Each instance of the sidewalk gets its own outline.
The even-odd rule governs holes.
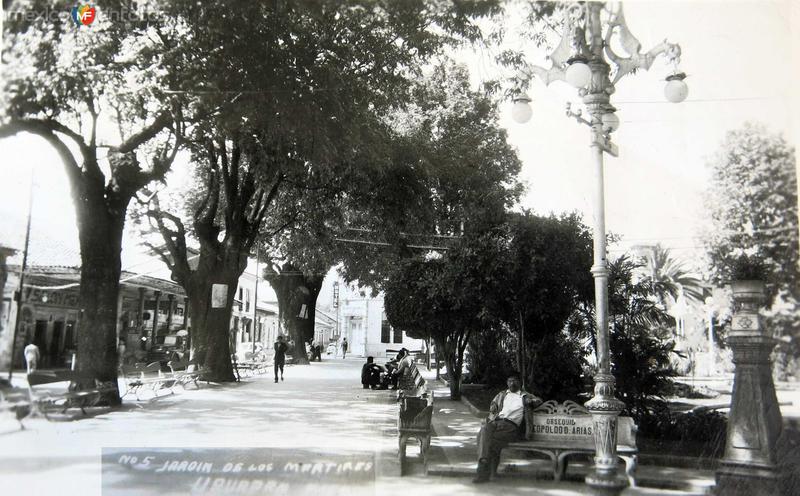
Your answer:
[[[127,397],[120,409],[102,409],[76,421],[31,420],[26,431],[14,431],[0,436],[0,487],[11,488],[11,494],[50,494],[68,495],[186,494],[167,491],[162,483],[156,488],[132,471],[113,473],[119,480],[115,491],[103,492],[103,484],[108,484],[101,466],[101,456],[109,450],[128,450],[131,454],[164,449],[206,457],[222,456],[218,449],[235,456],[259,456],[284,462],[292,456],[303,462],[318,457],[369,456],[376,463],[369,480],[350,480],[335,493],[332,486],[306,486],[316,496],[332,494],[360,495],[446,495],[559,496],[587,494],[583,478],[589,466],[578,463],[570,464],[567,480],[555,484],[546,461],[505,457],[498,480],[480,486],[470,483],[475,473],[475,438],[480,426],[480,418],[473,415],[464,403],[450,401],[448,387],[434,380],[435,372],[422,371],[435,393],[432,439],[427,477],[415,456],[419,450],[413,442],[408,445],[410,475],[399,477],[396,392],[364,390],[360,384],[361,357],[346,358],[286,368],[286,381],[275,385],[270,374],[245,378],[242,382],[176,390],[176,394],[139,402]],[[639,479],[646,484],[659,485],[662,489],[647,487],[626,490],[627,495],[703,494],[714,473],[650,466],[640,466]],[[669,481],[685,484],[680,491],[663,489]],[[227,494],[257,494],[235,490]]]
[[[469,406],[463,402],[449,400],[449,389],[443,382],[435,380],[435,372],[422,369],[422,373],[435,395],[433,425],[434,434],[431,443],[428,472],[430,477],[439,476],[459,478],[467,482],[476,474],[477,434],[480,428],[481,418],[473,414]],[[522,458],[516,452],[505,452],[499,470],[498,481],[480,486],[485,487],[500,483],[504,486],[533,486],[544,491],[557,489],[559,494],[585,494],[588,489],[582,481],[591,468],[589,463],[576,461],[570,463],[565,479],[556,484],[552,479],[552,469],[550,460]],[[650,465],[638,465],[637,478],[641,487],[626,489],[625,495],[675,494],[694,495],[708,494],[714,483],[714,471],[708,471]]]

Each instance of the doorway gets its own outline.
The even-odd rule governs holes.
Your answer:
[[[47,331],[47,320],[36,320],[34,329],[33,344],[39,348],[42,363],[40,365],[41,368],[49,366],[48,360],[46,335]]]
[[[50,363],[52,367],[60,367],[63,363],[61,356],[62,346],[61,348],[62,339],[64,332],[64,321],[55,321],[53,327],[53,331],[50,343],[49,354]]]

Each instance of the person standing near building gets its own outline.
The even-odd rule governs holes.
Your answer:
[[[280,378],[282,382],[284,379],[284,373],[285,357],[288,347],[284,341],[284,335],[279,335],[274,345],[275,354],[274,359],[274,382],[278,384],[278,372],[280,368]]]
[[[343,358],[344,359],[346,358],[346,354],[348,349],[348,344],[347,339],[348,338],[344,337],[341,345]]]
[[[30,343],[24,348],[23,352],[26,362],[27,374],[31,374],[31,373],[36,371],[38,367],[38,362],[40,358],[40,351],[37,345]]]

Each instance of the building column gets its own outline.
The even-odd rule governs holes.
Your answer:
[[[143,333],[143,318],[145,302],[145,288],[139,286],[138,290],[139,294],[139,300],[138,311],[136,320],[137,328],[140,333]]]
[[[175,300],[175,294],[168,294],[168,301],[169,305],[168,307],[167,322],[167,326],[168,332],[171,330]]]
[[[148,340],[147,347],[148,350],[152,349],[156,335],[157,335],[159,310],[160,301],[161,295],[161,291],[154,291],[155,299],[155,304],[153,317],[152,322],[152,327],[150,335],[150,339]]]

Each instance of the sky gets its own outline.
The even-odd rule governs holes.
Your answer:
[[[746,121],[763,122],[771,131],[781,133],[796,146],[800,141],[800,108],[794,87],[800,80],[800,1],[758,2],[657,1],[624,3],[628,26],[646,50],[665,39],[682,45],[682,68],[688,75],[689,97],[681,104],[669,104],[663,96],[664,78],[670,69],[659,59],[649,71],[622,78],[612,99],[622,123],[612,140],[619,146],[619,158],[605,156],[606,228],[622,237],[622,242],[610,248],[613,256],[631,245],[661,242],[692,263],[698,262],[703,251],[698,237],[706,220],[703,199],[710,179],[706,165],[727,131],[741,127]],[[593,221],[593,186],[588,129],[565,115],[566,102],[578,102],[577,92],[559,81],[548,87],[534,80],[527,93],[532,97],[533,118],[525,125],[516,124],[510,117],[510,102],[501,108],[501,125],[508,130],[510,143],[517,148],[523,163],[521,178],[529,187],[521,205],[539,213],[580,211],[588,225]],[[77,244],[75,216],[63,167],[53,150],[37,138],[25,135],[0,140],[0,231],[3,243],[21,248],[31,174],[34,170],[33,228],[46,230],[50,235]],[[490,52],[478,51],[459,55],[472,71],[475,84],[497,75]],[[123,256],[123,268],[152,266],[156,272],[159,264],[137,255],[132,235]],[[186,163],[177,163],[170,183],[186,181]]]

